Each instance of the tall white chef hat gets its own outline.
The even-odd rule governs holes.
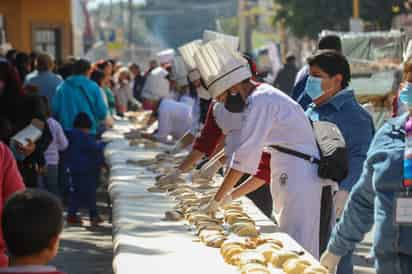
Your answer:
[[[205,30],[203,34],[203,43],[206,43],[215,40],[223,40],[228,47],[233,51],[237,51],[239,48],[239,38],[235,36],[225,34],[212,31],[208,30]]]
[[[184,61],[190,70],[196,68],[196,64],[194,60],[194,56],[199,47],[201,46],[202,42],[201,40],[195,40],[193,41],[188,43],[182,46],[178,49]]]
[[[206,83],[207,89],[214,99],[233,86],[251,77],[252,75],[248,63],[239,53],[232,50],[221,40],[216,40],[208,43],[199,48],[198,52],[195,55],[195,61],[203,79]]]
[[[160,64],[165,64],[174,62],[173,61],[175,56],[175,52],[174,49],[167,49],[162,51],[161,51],[157,53],[157,57]]]
[[[188,85],[188,79],[187,81],[188,72],[184,60],[183,62],[183,58],[181,56],[177,56],[174,61],[172,67],[172,75],[173,79],[177,81],[177,83],[179,86],[183,86]]]
[[[156,67],[158,68],[153,69],[148,76],[143,89],[142,92],[142,98],[150,100],[159,100],[166,97],[169,97],[169,92],[170,86],[169,81],[165,77],[169,74],[166,70],[161,67]]]

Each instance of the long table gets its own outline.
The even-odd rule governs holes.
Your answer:
[[[115,274],[156,273],[196,274],[224,273],[231,274],[239,273],[236,267],[225,264],[218,249],[208,247],[198,242],[196,238],[183,221],[177,222],[164,221],[164,212],[170,210],[175,206],[175,202],[164,193],[151,193],[145,190],[154,184],[156,175],[149,171],[145,167],[128,164],[126,160],[142,160],[153,159],[162,149],[147,149],[139,147],[131,147],[127,141],[122,138],[122,132],[129,130],[126,122],[117,127],[113,131],[106,134],[106,139],[111,141],[107,147],[105,153],[107,161],[111,167],[111,175],[109,191],[113,206],[113,237],[114,249],[113,268]],[[303,250],[296,242],[287,235],[282,233],[277,233],[277,226],[255,207],[251,201],[244,197],[242,203],[246,213],[255,221],[261,232],[265,236],[276,234],[276,238],[280,238],[289,248],[299,251]],[[305,258],[315,260],[306,251]]]

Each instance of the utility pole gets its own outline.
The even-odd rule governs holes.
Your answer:
[[[246,26],[245,13],[244,15],[245,9],[245,0],[238,0],[238,11],[239,29],[239,33],[240,47],[240,51],[245,51],[246,47],[246,34],[245,36],[246,30]]]
[[[133,4],[133,0],[128,0],[128,8],[129,16],[128,24],[129,22],[128,29],[128,40],[129,46],[131,46],[133,42],[133,19],[134,13]]]
[[[359,0],[353,0],[353,18],[355,19],[359,19],[360,15],[360,5]]]

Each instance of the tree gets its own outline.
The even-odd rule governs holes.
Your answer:
[[[280,7],[278,14],[274,20],[284,20],[287,26],[299,37],[308,36],[316,38],[320,31],[324,29],[343,31],[349,30],[349,21],[352,15],[352,0],[274,0]],[[390,29],[393,17],[397,13],[405,12],[404,5],[407,0],[360,0],[360,14],[362,19],[371,24],[377,29],[382,30],[386,30]]]
[[[338,0],[275,0],[275,2],[279,4],[280,8],[278,14],[275,18],[275,21],[284,20],[286,25],[291,28],[294,34],[300,37],[307,36],[314,38],[317,36],[322,29],[346,30],[348,28],[349,20],[352,10],[351,5],[351,1],[345,0],[346,1]]]

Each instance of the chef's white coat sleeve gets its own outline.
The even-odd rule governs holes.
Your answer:
[[[263,149],[267,143],[267,138],[273,127],[274,123],[273,107],[270,107],[268,103],[263,100],[256,100],[249,105],[246,111],[243,125],[240,134],[240,140],[239,147],[236,149],[231,162],[231,168],[246,173],[253,175],[257,172]],[[255,99],[265,99],[261,97]]]
[[[161,109],[159,109],[158,118],[158,130],[156,134],[155,133],[155,138],[159,141],[165,143],[167,143],[167,139],[168,135],[170,135],[173,129],[172,128],[172,122],[170,117],[171,117],[170,113]]]

